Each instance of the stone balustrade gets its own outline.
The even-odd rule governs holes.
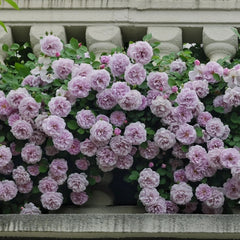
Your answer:
[[[238,38],[233,31],[231,27],[207,26],[202,29],[202,40],[200,41],[203,45],[205,53],[209,58],[210,60],[215,61],[222,58],[227,57],[231,58],[235,55],[238,47]],[[128,43],[124,40],[123,35],[120,27],[109,25],[93,25],[85,28],[84,36],[81,40],[87,45],[88,49],[96,54],[97,58],[103,53],[101,52],[110,53],[112,48],[121,47]],[[173,52],[177,53],[182,49],[184,41],[184,36],[183,35],[184,29],[177,27],[165,27],[150,26],[145,28],[144,34],[135,40],[141,40],[144,35],[148,33],[152,33],[152,42],[158,41],[161,43],[159,47],[161,56],[167,55]],[[34,24],[29,29],[28,36],[24,37],[29,40],[33,48],[33,52],[38,56],[40,52],[40,47],[39,43],[40,37],[44,36],[46,32],[51,33],[59,37],[63,42],[67,42],[73,35],[68,32],[68,28],[58,24],[50,24],[38,25]],[[0,29],[0,47],[5,43],[9,45],[13,42],[21,43],[18,39],[15,31],[16,27],[8,27],[8,31],[7,33],[2,29]],[[0,61],[3,61],[5,54],[1,49],[0,54]],[[23,40],[23,37],[19,38]]]

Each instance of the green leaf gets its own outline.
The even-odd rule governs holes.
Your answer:
[[[20,45],[16,43],[15,43],[11,45],[10,49],[13,50],[18,50],[20,47]]]
[[[236,124],[240,124],[240,117],[236,114],[238,113],[234,112],[231,114],[231,121]]]
[[[184,153],[188,152],[189,146],[185,145],[184,144],[181,148],[183,152],[186,152]]]
[[[95,99],[96,95],[92,93],[90,93],[87,98],[88,100],[93,101]]]
[[[236,143],[233,141],[229,141],[228,143],[231,147],[235,146]]]
[[[158,48],[154,48],[153,51],[154,55],[159,55],[160,54],[160,50]]]
[[[150,33],[148,34],[143,37],[143,41],[148,41],[152,38],[152,34]]]
[[[48,166],[46,165],[40,165],[39,168],[39,172],[42,173],[46,173],[48,170]]]
[[[155,133],[155,131],[150,128],[146,128],[147,134],[150,135],[154,135]]]
[[[70,45],[71,45],[73,49],[78,49],[79,47],[79,45],[77,44],[79,44],[77,39],[73,38],[71,38],[70,41]]]
[[[177,98],[177,94],[176,93],[172,93],[169,97],[169,100],[173,101]]]
[[[15,67],[18,72],[21,76],[25,77],[30,74],[30,68],[26,67],[24,64],[21,64],[17,62],[15,63]]]
[[[240,147],[240,142],[235,142],[235,146],[238,147]]]
[[[8,140],[8,141],[12,142],[14,140],[14,136],[13,135],[11,132],[8,132],[6,136]]]
[[[24,49],[29,48],[31,48],[31,44],[29,42],[25,42],[23,45]]]
[[[140,146],[141,148],[146,149],[148,147],[148,143],[147,142],[143,142]]]
[[[60,87],[64,90],[68,90],[68,86],[67,85],[63,85]]]
[[[75,130],[79,128],[79,127],[76,121],[74,120],[69,120],[71,121],[67,121],[67,127],[71,130]]]
[[[39,193],[39,191],[38,186],[33,186],[32,193],[35,194]]]
[[[203,178],[201,181],[201,183],[207,183],[207,178]]]
[[[176,85],[176,80],[171,78],[169,78],[168,81],[169,86],[171,87]]]
[[[14,8],[17,10],[19,10],[19,8],[16,2],[12,0],[4,0]]]
[[[220,113],[224,113],[224,108],[222,107],[215,107],[213,108],[215,112]]]
[[[81,135],[85,133],[85,130],[81,128],[80,128],[76,131]]]
[[[5,140],[5,136],[0,136],[0,141],[1,143]]]
[[[126,174],[123,178],[123,179],[125,182],[130,183],[132,181],[129,180],[129,176],[127,175]]]
[[[160,180],[160,184],[163,185],[166,183],[166,178],[161,178]]]
[[[240,142],[240,136],[234,136],[233,139],[235,142]]]
[[[69,48],[68,47],[65,51],[65,52],[68,56],[72,56],[76,55],[76,50]]]
[[[27,55],[30,60],[35,60],[36,58],[34,54],[32,53],[28,53],[28,55]]]
[[[139,173],[138,172],[134,170],[135,171],[132,171],[129,177],[130,180],[137,180],[139,176]]]
[[[6,52],[7,52],[9,48],[7,44],[3,44],[2,46],[2,50]]]
[[[36,102],[41,103],[42,102],[42,98],[41,94],[37,94],[36,96],[35,94],[34,100],[35,98]]]
[[[160,42],[153,42],[155,43],[151,43],[149,44],[153,47],[151,48],[155,48],[159,46],[160,44]]]
[[[89,178],[88,181],[91,186],[96,184],[96,180],[93,178]]]
[[[213,73],[213,76],[216,81],[220,81],[221,80],[220,76],[216,73]]]
[[[157,169],[157,174],[158,172],[160,176],[165,176],[167,174],[167,170],[162,168],[158,168],[160,169]]]
[[[197,137],[202,137],[203,135],[202,128],[198,127],[195,128],[197,135]]]
[[[90,58],[92,62],[95,61],[96,57],[94,53],[92,52],[90,52]]]
[[[0,25],[4,30],[6,33],[7,31],[5,24],[1,21],[0,22]]]
[[[94,69],[98,69],[100,67],[101,63],[97,61],[93,62],[92,66]]]
[[[47,159],[44,158],[40,161],[39,168],[40,173],[44,173],[48,171],[49,165],[48,167],[49,164]]]
[[[53,142],[51,138],[48,138],[46,145],[47,146],[53,146]]]
[[[91,59],[89,58],[84,58],[84,63],[91,64]]]
[[[210,112],[213,110],[213,106],[211,105],[207,105],[206,108],[207,111]]]

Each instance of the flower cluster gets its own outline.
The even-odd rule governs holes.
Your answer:
[[[0,93],[0,127],[2,132],[0,150],[0,199],[3,203],[3,209],[19,209],[20,214],[36,214],[59,209],[69,198],[74,205],[82,205],[88,201],[91,186],[99,182],[104,173],[117,169],[129,171],[125,179],[129,182],[136,181],[139,185],[139,200],[148,212],[158,214],[184,212],[221,213],[235,205],[240,198],[240,136],[230,131],[239,128],[240,122],[237,112],[240,105],[240,65],[230,66],[224,69],[218,62],[201,63],[193,58],[189,52],[179,52],[177,58],[172,54],[161,59],[156,43],[151,44],[147,41],[140,41],[130,44],[127,52],[113,51],[112,55],[102,55],[99,60],[75,39],[71,39],[70,44],[63,44],[56,36],[48,35],[39,40],[42,53],[38,59],[32,54],[28,55],[29,60],[24,64],[16,63],[14,71],[2,66],[1,75],[2,87]]]

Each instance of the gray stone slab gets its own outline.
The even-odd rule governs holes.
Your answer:
[[[206,239],[240,239],[240,215],[184,215],[179,214],[173,215],[132,214],[108,214],[93,213],[89,214],[53,214],[36,216],[24,215],[0,215],[0,237],[27,237],[31,238],[35,237],[78,238],[124,238],[128,237],[147,238],[163,238]]]

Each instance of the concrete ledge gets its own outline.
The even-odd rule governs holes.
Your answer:
[[[240,9],[240,2],[235,0],[173,0],[134,0],[136,1],[128,0],[70,0],[23,0],[15,0],[17,3],[20,9],[47,9],[66,8],[83,9],[90,8],[103,8],[116,9],[120,8],[139,9],[141,10],[146,9],[221,9],[225,10]],[[3,1],[1,7],[7,9],[12,9],[9,4]]]
[[[143,0],[70,0],[14,0],[18,3],[20,10],[18,11],[14,10],[7,2],[3,1],[1,7],[1,18],[8,26],[30,26],[34,24],[51,23],[58,23],[67,26],[88,26],[94,24],[109,24],[119,26],[126,26],[130,25],[137,26],[147,26],[151,25],[156,26],[171,26],[183,27],[202,26],[213,24],[226,25],[231,26],[240,27],[239,19],[240,1],[232,0]]]
[[[36,216],[24,215],[0,215],[0,237],[27,237],[31,238],[36,237],[78,238],[119,238],[134,237],[138,238],[157,237],[173,238],[219,239],[239,239],[240,233],[240,215],[180,215],[163,215],[141,214],[106,214],[92,213],[90,214],[53,214]]]

